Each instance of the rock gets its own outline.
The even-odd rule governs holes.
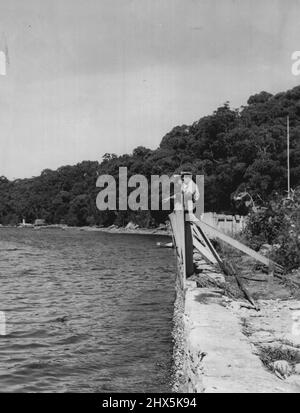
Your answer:
[[[296,303],[292,303],[289,305],[289,309],[292,310],[299,310],[300,312],[300,302],[294,302]]]
[[[286,342],[288,344],[289,342],[292,346],[296,347],[300,347],[300,335],[296,334],[289,333],[284,335],[282,341]]]
[[[237,311],[240,310],[241,306],[241,302],[236,301],[232,301],[230,305],[230,306],[233,311]]]
[[[272,251],[272,246],[268,244],[263,244],[260,249],[259,252],[261,254],[265,256],[270,254],[269,253]]]
[[[281,376],[285,378],[291,374],[292,372],[292,368],[290,364],[285,360],[278,360],[274,362],[273,365],[275,372],[278,372]]]
[[[294,370],[295,374],[300,375],[300,363],[298,363],[294,366]]]
[[[194,258],[199,260],[200,261],[204,262],[203,258],[201,254],[194,250],[193,254]]]
[[[126,226],[125,228],[128,229],[133,229],[133,230],[137,228],[139,226],[133,223],[134,222],[129,222]]]
[[[226,282],[225,281],[225,279],[223,275],[221,274],[212,274],[211,277],[212,278],[216,281],[222,283]]]
[[[258,312],[253,312],[249,314],[250,317],[257,318],[263,318],[264,316],[264,315]]]
[[[207,265],[200,264],[199,267],[202,271],[212,272],[213,271],[213,267],[211,267],[211,266],[207,264]]]
[[[272,333],[264,331],[257,331],[259,332],[255,332],[251,337],[251,341],[256,344],[263,343],[273,343],[275,339],[274,335]]]
[[[300,348],[294,347],[290,345],[282,344],[282,342],[278,342],[274,341],[274,342],[257,343],[264,347],[275,350],[277,350],[279,349],[285,352],[292,352],[296,357],[300,357]]]

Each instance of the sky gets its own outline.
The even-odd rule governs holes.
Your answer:
[[[142,145],[153,149],[158,146],[163,136],[176,125],[189,124],[208,114],[228,100],[233,108],[246,104],[248,97],[263,90],[273,93],[284,91],[300,84],[300,76],[294,76],[291,71],[293,51],[300,50],[300,0],[25,0],[0,0],[0,51],[8,50],[7,74],[0,77],[0,174],[12,179],[37,176],[46,168],[55,169],[63,165],[74,164],[83,160],[100,160],[105,153],[131,153],[136,146]]]

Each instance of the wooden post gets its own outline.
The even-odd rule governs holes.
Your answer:
[[[193,275],[194,273],[193,252],[193,240],[191,224],[188,220],[188,214],[184,213],[184,226],[185,246],[185,257],[186,275],[187,277]]]
[[[183,198],[183,194],[181,191],[181,201],[182,209],[178,212],[180,212],[180,220],[179,224],[182,230],[180,232],[182,247],[182,262],[183,280],[183,286],[185,285],[186,277],[187,277],[186,264],[186,248],[185,229],[185,218],[184,209]]]
[[[174,212],[169,216],[176,247],[177,255],[182,286],[184,287],[186,278],[194,274],[193,250],[193,246],[192,225],[189,219],[189,214],[184,209],[184,202],[183,193],[181,193],[181,202],[182,208],[174,210]]]
[[[185,210],[184,194],[182,190],[181,195],[181,202],[182,206],[184,223],[183,222],[184,232],[184,251],[185,261],[184,259],[185,275],[186,277],[190,276],[194,274],[193,251],[193,240],[191,224],[189,220],[189,215],[188,211],[185,211]]]

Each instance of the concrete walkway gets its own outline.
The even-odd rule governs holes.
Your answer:
[[[281,392],[299,392],[299,388],[280,379],[266,370],[258,356],[253,353],[253,348],[247,337],[243,333],[238,317],[224,306],[224,298],[216,291],[206,288],[196,288],[194,282],[188,282],[185,294],[185,303],[184,320],[186,341],[185,346],[186,350],[184,368],[187,379],[182,391],[191,392],[223,393],[230,392],[256,393],[270,392],[274,393]]]

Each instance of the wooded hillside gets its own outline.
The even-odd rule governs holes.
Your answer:
[[[238,109],[232,109],[227,101],[211,115],[203,117],[191,125],[176,126],[163,138],[158,149],[151,150],[141,146],[134,149],[132,154],[119,156],[112,154],[105,154],[101,162],[84,161],[74,166],[63,166],[55,171],[45,169],[38,177],[10,181],[2,176],[0,180],[0,224],[14,224],[25,218],[28,223],[37,218],[44,218],[49,223],[63,223],[80,226],[95,224],[109,225],[113,223],[123,225],[132,220],[143,226],[153,225],[164,220],[167,213],[155,212],[98,212],[95,201],[99,189],[95,186],[98,174],[108,173],[117,177],[119,166],[128,166],[128,176],[135,174],[142,174],[148,177],[153,174],[172,174],[183,169],[205,175],[205,211],[228,212],[235,213],[231,195],[241,189],[246,189],[254,198],[259,195],[260,202],[268,201],[274,192],[283,193],[286,189],[287,172],[286,167],[286,117],[290,116],[290,139],[291,185],[293,189],[300,184],[300,85],[291,90],[274,95],[264,92],[251,96],[246,105]]]

